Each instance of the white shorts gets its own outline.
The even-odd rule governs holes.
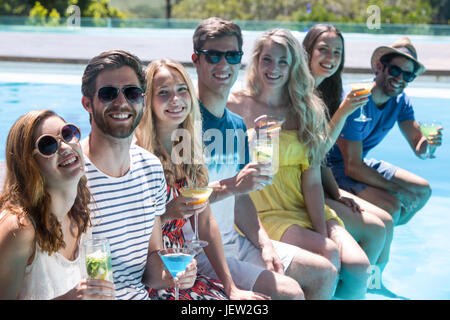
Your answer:
[[[238,242],[238,251],[233,255],[228,253],[226,256],[227,263],[233,280],[237,287],[244,290],[252,290],[256,281],[262,271],[266,270],[265,265],[261,257],[261,252],[245,237],[239,236],[237,240]],[[285,273],[291,263],[294,256],[299,253],[300,249],[298,247],[277,241],[271,240],[275,249],[275,250],[283,264]],[[215,279],[219,280],[212,266],[204,252],[196,256],[198,273],[203,274]]]

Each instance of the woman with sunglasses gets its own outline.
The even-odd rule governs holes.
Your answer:
[[[357,95],[360,90],[352,90],[343,95],[342,74],[344,63],[344,39],[341,33],[335,26],[326,24],[317,24],[310,29],[303,40],[304,49],[308,55],[310,71],[315,81],[316,92],[324,101],[328,110],[328,118],[331,144],[334,144],[345,123],[347,117],[361,106],[367,103],[370,93]],[[344,222],[346,228],[358,242],[368,257],[371,265],[378,267],[381,273],[388,262],[391,244],[393,237],[393,221],[388,212],[346,191],[339,188],[330,167],[322,166],[321,171],[326,204],[334,210]],[[382,284],[383,291],[387,292]]]
[[[6,146],[6,162],[7,168],[3,191],[0,197],[0,299],[114,299],[114,284],[108,281],[84,279],[84,261],[80,255],[80,247],[90,225],[90,212],[88,207],[91,197],[84,174],[84,163],[81,148],[79,144],[80,132],[75,125],[67,123],[53,112],[48,110],[29,112],[18,119],[13,125],[9,133]]]
[[[286,119],[279,134],[278,161],[279,165],[273,179],[273,185],[266,186],[262,191],[255,191],[250,194],[263,224],[272,239],[292,244],[324,257],[330,261],[339,273],[340,279],[335,290],[335,297],[346,299],[362,299],[366,292],[367,270],[369,263],[366,255],[344,227],[340,218],[324,203],[320,172],[320,165],[324,157],[329,137],[324,104],[314,93],[314,80],[310,74],[304,51],[300,43],[287,29],[274,29],[265,33],[256,41],[247,73],[247,82],[244,90],[233,95],[230,101],[230,109],[243,117],[248,128],[253,128],[255,119],[262,115],[277,116]]]
[[[181,196],[180,189],[188,184],[188,180],[199,186],[208,186],[208,172],[203,163],[202,134],[202,126],[200,110],[194,87],[188,73],[182,65],[169,59],[162,59],[151,62],[146,71],[147,86],[146,93],[146,108],[141,122],[136,131],[136,144],[141,146],[158,156],[163,166],[166,180],[168,186],[166,211],[162,218],[164,247],[182,247],[194,233],[188,219],[195,213],[199,213],[198,220],[199,238],[208,242],[203,252],[197,256],[199,270],[204,266],[214,270],[221,282],[199,274],[193,288],[180,291],[180,295],[185,299],[199,300],[204,299],[261,299],[262,295],[238,289],[232,279],[226,261],[219,230],[208,202],[201,204],[189,204],[196,199]],[[173,299],[173,290],[151,290],[150,294],[153,298],[164,299]]]

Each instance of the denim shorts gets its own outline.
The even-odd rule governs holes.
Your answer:
[[[340,188],[356,195],[365,189],[368,185],[362,182],[357,181],[345,175],[345,170],[343,162],[341,166],[333,166],[332,169],[335,178]],[[398,168],[390,163],[380,160],[372,159],[363,159],[364,163],[368,166],[374,169],[383,176],[386,180],[391,180]]]

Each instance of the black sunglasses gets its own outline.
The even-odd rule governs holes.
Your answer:
[[[195,50],[196,55],[204,54],[205,56],[206,61],[211,64],[216,64],[221,60],[222,56],[225,56],[225,58],[228,63],[233,65],[241,62],[243,51],[239,50],[240,51],[226,51],[226,52],[214,50]]]
[[[407,82],[411,82],[415,79],[416,75],[414,72],[405,71],[400,68],[399,66],[391,64],[385,63],[383,63],[384,66],[388,68],[388,72],[390,76],[396,77],[401,74],[403,74],[403,80]]]
[[[144,98],[144,90],[137,86],[126,86],[119,88],[112,86],[104,86],[98,90],[98,97],[102,103],[108,104],[115,100],[119,94],[120,89],[129,103],[134,104],[138,104],[142,102]]]
[[[44,134],[38,138],[35,144],[35,149],[33,154],[40,153],[44,158],[49,158],[56,154],[59,148],[59,141],[62,140],[66,143],[78,143],[81,137],[81,133],[79,128],[75,125],[70,123],[65,125],[61,128],[60,133],[56,136],[49,134]]]

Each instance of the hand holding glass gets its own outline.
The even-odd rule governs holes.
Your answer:
[[[171,274],[175,282],[175,300],[179,300],[179,289],[177,281],[177,274],[181,272],[186,271],[187,266],[189,265],[194,257],[195,253],[195,248],[190,248],[185,247],[183,248],[169,248],[157,251],[162,260],[164,264]]]
[[[374,84],[373,80],[366,80],[359,82],[350,84],[352,90],[356,90],[363,89],[354,94],[357,96],[370,93],[372,88]],[[363,122],[371,121],[372,119],[371,118],[366,116],[364,112],[364,105],[360,107],[360,115],[359,117],[354,119],[354,121]]]
[[[420,125],[420,129],[423,135],[427,138],[428,144],[427,150],[425,154],[424,155],[425,158],[435,158],[434,154],[436,150],[437,146],[433,144],[433,139],[439,132],[439,131],[443,129],[442,125],[439,121],[433,120],[435,121],[427,122],[421,122]]]
[[[192,205],[204,203],[208,200],[213,190],[212,188],[208,187],[191,186],[189,187],[185,187],[180,190],[183,197],[197,198],[198,200],[190,202],[188,203]],[[194,238],[190,241],[186,241],[186,246],[193,248],[204,247],[208,245],[207,241],[199,239],[198,228],[198,212],[196,211],[194,215],[194,228],[195,226],[194,234]]]

